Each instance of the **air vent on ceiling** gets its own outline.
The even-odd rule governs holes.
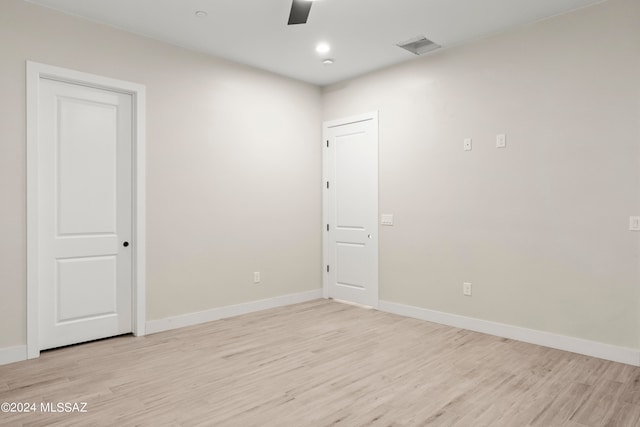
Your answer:
[[[423,36],[420,36],[396,45],[416,55],[422,55],[437,49],[441,47],[441,46]]]

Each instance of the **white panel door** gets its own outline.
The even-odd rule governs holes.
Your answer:
[[[378,229],[377,225],[378,209],[378,131],[377,114],[370,114],[365,116],[325,123],[324,129],[325,151],[325,173],[326,183],[325,214],[327,238],[325,242],[326,273],[328,278],[328,297],[370,306],[377,306],[378,298]]]
[[[39,332],[40,350],[132,332],[132,258],[130,241],[132,230],[132,100],[130,95],[41,78],[38,105],[39,216]]]

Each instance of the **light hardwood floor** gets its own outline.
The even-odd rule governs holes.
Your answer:
[[[87,402],[87,413],[60,413],[0,414],[1,426],[252,426],[450,426],[461,427],[494,426],[521,427],[640,426],[640,369],[625,365],[324,300],[317,300],[139,338],[125,336],[44,352],[39,359],[0,366],[0,402],[34,402],[39,406],[42,402]]]

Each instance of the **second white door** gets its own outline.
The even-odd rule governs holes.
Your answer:
[[[325,245],[326,290],[329,297],[369,306],[377,306],[378,300],[378,126],[377,112],[366,115],[328,122],[324,124],[323,130],[325,155],[324,160],[326,196],[324,204],[326,234]]]
[[[38,224],[39,230],[39,347],[45,349],[127,333],[132,331],[132,197],[132,99],[131,95],[41,78],[39,84],[38,114],[39,200]]]

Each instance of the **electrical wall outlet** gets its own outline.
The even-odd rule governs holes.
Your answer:
[[[640,231],[640,216],[630,216],[629,219],[629,230],[634,231]]]
[[[254,284],[256,284],[260,283],[260,272],[254,272]]]
[[[506,135],[504,134],[498,134],[496,137],[496,148],[506,148]]]
[[[472,149],[472,139],[470,138],[465,138],[463,142],[463,145],[464,151],[471,151]]]
[[[472,284],[468,282],[464,282],[463,285],[463,295],[466,296],[471,296],[472,294]]]

